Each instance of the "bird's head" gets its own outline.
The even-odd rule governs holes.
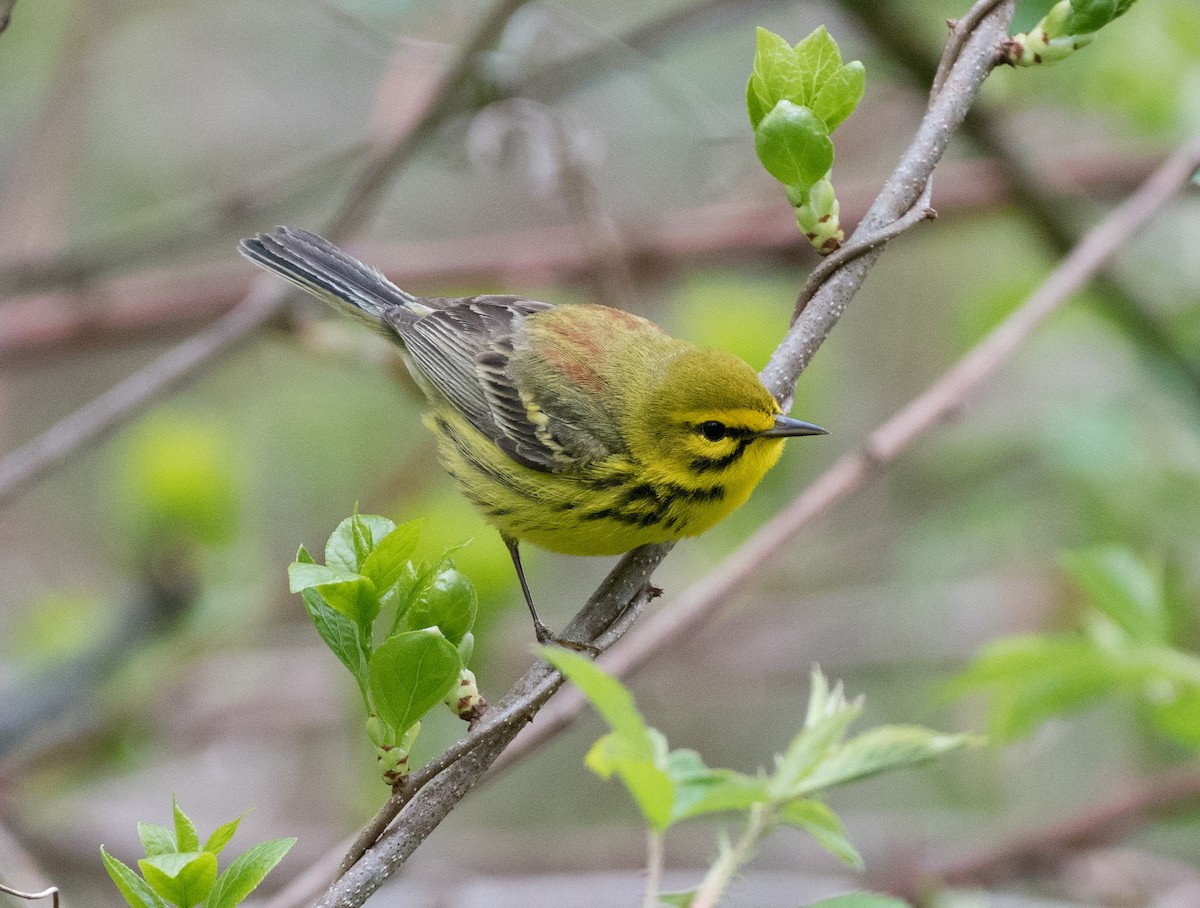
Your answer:
[[[709,488],[724,484],[732,493],[751,490],[779,458],[785,437],[826,434],[822,428],[784,415],[753,369],[735,355],[713,348],[687,350],[671,360],[642,401],[638,418],[628,429],[633,454],[660,474],[660,479],[689,488]]]

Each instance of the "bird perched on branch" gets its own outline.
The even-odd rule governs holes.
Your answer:
[[[704,532],[742,504],[779,457],[786,437],[827,434],[816,425],[786,416],[750,366],[732,354],[673,338],[648,320],[609,307],[587,304],[556,306],[515,296],[489,295],[452,299],[414,297],[315,233],[280,227],[240,242],[240,253],[384,335],[401,346],[408,368],[432,405],[424,421],[436,436],[440,460],[468,500],[498,529],[510,552],[540,642],[560,642],[538,616],[520,561],[519,542],[573,555],[615,555],[645,544],[672,541]]]

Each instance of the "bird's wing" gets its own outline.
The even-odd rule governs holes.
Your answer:
[[[475,427],[492,439],[514,461],[545,473],[560,470],[592,452],[571,450],[555,437],[553,406],[538,401],[515,380],[509,365],[513,350],[513,339],[526,316],[551,308],[548,304],[513,296],[481,296],[454,301],[422,300],[436,310],[407,324],[395,326],[417,366],[443,396],[459,409]]]

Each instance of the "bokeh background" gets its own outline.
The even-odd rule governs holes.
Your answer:
[[[416,392],[385,343],[300,302],[8,501],[0,516],[0,882],[60,884],[70,906],[120,905],[98,859],[100,843],[130,863],[138,856],[136,821],[168,822],[172,792],[204,831],[253,806],[235,843],[295,834],[300,840],[263,891],[294,881],[365,821],[386,795],[358,720],[354,686],[316,637],[284,574],[300,543],[314,550],[350,510],[424,520],[423,554],[472,539],[456,559],[481,592],[476,669],[485,693],[496,698],[530,663],[531,630],[504,549],[437,468]],[[1194,193],[1169,207],[1113,262],[1108,283],[1057,314],[959,415],[803,534],[747,584],[722,620],[663,652],[630,683],[650,723],[713,764],[752,771],[785,745],[801,721],[813,664],[867,699],[863,724],[920,722],[953,731],[987,728],[982,702],[945,697],[943,683],[1000,635],[1073,626],[1081,598],[1060,567],[1062,553],[1098,543],[1122,546],[1168,568],[1193,611],[1200,591],[1200,201]],[[439,76],[487,7],[467,0],[61,0],[19,0],[0,43],[0,449],[11,452],[231,310],[255,276],[233,251],[238,237],[282,223],[322,230],[370,160],[419,118]],[[617,2],[525,3],[396,173],[378,188],[348,247],[415,293],[513,292],[556,302],[599,300],[651,317],[679,336],[732,349],[760,368],[780,336],[814,255],[801,244],[781,189],[758,166],[743,103],[758,24],[796,41],[822,23],[869,73],[865,101],[838,132],[834,180],[851,227],[912,136],[948,19],[966,5],[935,0]],[[801,382],[794,413],[831,429],[829,438],[795,440],[748,506],[705,537],[681,544],[657,574],[660,610],[973,345],[1038,283],[1071,243],[1200,125],[1200,11],[1193,0],[1143,0],[1083,52],[1051,69],[996,72],[934,184],[938,217],[892,244]],[[850,886],[877,885],[1081,813],[1194,756],[1151,730],[1128,702],[1104,701],[1008,745],[993,745],[830,794],[869,870],[857,877],[798,833],[779,832],[732,894],[730,905],[791,905]],[[581,766],[602,725],[592,716],[466,801],[372,904],[463,906],[636,904],[645,840],[627,796]],[[1042,876],[1019,875],[959,899],[962,904],[1193,904],[1200,873],[1200,817],[1180,805]],[[526,551],[526,567],[546,618],[561,627],[613,563]],[[673,883],[695,882],[715,849],[717,826],[696,823],[667,841]],[[436,754],[463,731],[448,715],[427,723],[417,756]],[[1049,4],[1021,4],[1017,27],[1030,27]]]

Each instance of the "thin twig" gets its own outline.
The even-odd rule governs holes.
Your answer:
[[[12,13],[15,6],[16,0],[0,0],[0,35],[4,32],[11,23]]]
[[[52,908],[59,908],[59,889],[56,887],[50,887],[42,891],[33,893],[21,891],[0,883],[0,891],[20,898],[33,901],[49,897],[51,898]],[[0,27],[5,23],[0,19]]]
[[[800,293],[792,317],[793,322],[800,317],[808,303],[829,276],[850,262],[869,251],[887,243],[922,221],[937,218],[937,212],[929,206],[932,193],[932,182],[927,182],[919,199],[910,209],[886,227],[862,237],[855,236],[824,259],[812,270]]]

